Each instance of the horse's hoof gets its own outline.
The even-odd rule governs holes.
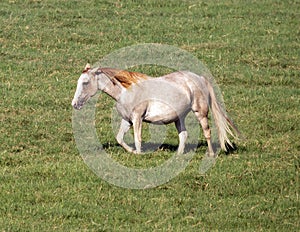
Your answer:
[[[134,154],[138,155],[142,154],[140,151],[134,150],[133,151]]]
[[[211,158],[217,158],[217,155],[213,152],[206,152],[206,157]]]

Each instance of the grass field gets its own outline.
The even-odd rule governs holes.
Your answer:
[[[195,0],[175,1],[123,1],[9,0],[3,0],[0,4],[0,94],[0,231],[259,231],[299,231],[300,205],[299,201],[300,133],[300,39],[299,17],[300,1],[286,1],[272,0],[252,1],[232,0],[199,2]],[[198,168],[207,147],[199,146],[198,152],[184,172],[169,182],[153,189],[141,190],[124,189],[110,184],[97,177],[85,164],[76,148],[72,128],[72,112],[71,103],[78,78],[87,61],[93,63],[116,49],[140,43],[155,43],[168,44],[187,50],[207,65],[222,91],[227,110],[246,138],[235,142],[238,149],[229,155],[222,153],[214,166],[204,175],[199,175]],[[115,143],[109,122],[113,100],[101,94],[97,110],[97,129],[101,140],[114,158],[129,166],[145,166],[162,162],[173,154],[171,149],[144,156],[130,155]],[[177,145],[176,133],[165,142],[171,145]],[[146,74],[153,75],[160,74],[155,68]],[[199,140],[205,142],[201,134]]]

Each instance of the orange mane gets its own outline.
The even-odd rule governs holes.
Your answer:
[[[124,70],[121,70],[109,68],[100,68],[99,70],[114,80],[118,81],[123,87],[128,88],[133,84],[137,83],[139,80],[144,79],[148,79],[148,76],[144,74],[136,72],[132,72]]]

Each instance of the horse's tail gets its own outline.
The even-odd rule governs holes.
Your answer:
[[[213,87],[209,81],[207,81],[207,85],[209,92],[210,97],[209,98],[209,102],[210,106],[217,130],[219,141],[222,149],[226,151],[227,149],[226,144],[231,145],[229,146],[233,147],[233,145],[229,139],[228,134],[235,138],[238,138],[240,134],[239,130],[237,128],[227,114],[225,110],[222,106],[218,100]]]

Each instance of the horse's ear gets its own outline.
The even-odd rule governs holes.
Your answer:
[[[82,73],[87,73],[91,68],[90,64],[88,63],[87,63]]]
[[[91,68],[90,64],[88,63],[87,63],[84,70],[87,70]]]

